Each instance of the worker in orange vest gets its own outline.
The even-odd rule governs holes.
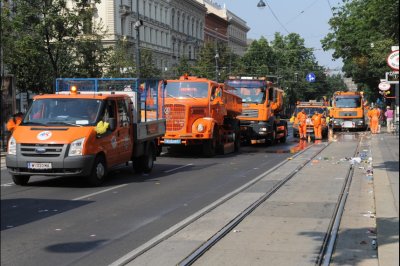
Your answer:
[[[323,115],[318,113],[316,110],[315,112],[311,119],[312,119],[314,130],[314,135],[316,140],[321,140],[322,138],[322,117]]]
[[[19,125],[20,125],[23,119],[23,113],[21,112],[17,112],[19,113],[14,114],[8,121],[6,125],[7,130],[11,132]]]
[[[372,134],[377,134],[378,132],[379,127],[379,123],[380,111],[376,107],[372,107],[368,112],[368,116],[370,125],[370,129]]]
[[[299,131],[300,139],[306,139],[307,137],[306,132],[307,134],[307,122],[306,124],[307,119],[307,115],[304,109],[303,109],[297,114],[297,118],[299,122]]]

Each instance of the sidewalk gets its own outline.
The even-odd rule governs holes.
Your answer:
[[[358,142],[350,138],[334,142],[302,169],[274,195],[264,202],[214,246],[193,264],[196,265],[299,265],[313,265],[319,250],[345,177],[349,167],[349,162],[339,158],[352,156]],[[398,265],[399,252],[398,177],[399,166],[398,157],[399,138],[384,133],[373,136],[366,132],[360,147],[362,151],[367,152],[368,160],[356,166],[339,233],[331,265],[362,265],[387,266]],[[272,187],[277,180],[294,170],[299,163],[313,155],[320,144],[267,175],[251,187],[207,213],[172,236],[168,237],[164,236],[158,245],[143,253],[139,252],[137,257],[126,265],[176,265],[192,252],[198,246],[220,230],[222,226],[241,213],[248,204]],[[373,177],[366,175],[367,168],[373,165]],[[371,239],[377,239],[377,251],[371,244]],[[138,251],[132,251],[131,255]]]

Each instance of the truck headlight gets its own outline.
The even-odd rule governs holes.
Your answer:
[[[204,125],[200,123],[199,125],[198,123],[197,130],[198,132],[202,133],[204,130]]]
[[[83,150],[85,138],[82,138],[74,141],[70,144],[70,148],[68,154],[68,156],[81,156],[83,154]]]
[[[17,143],[14,137],[12,135],[11,138],[9,140],[8,146],[8,150],[7,150],[9,155],[16,155]]]
[[[267,132],[267,128],[260,128],[260,132]]]

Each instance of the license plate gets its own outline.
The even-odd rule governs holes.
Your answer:
[[[164,143],[167,144],[181,144],[181,140],[179,139],[164,139]]]
[[[355,123],[351,121],[346,121],[342,123],[342,127],[347,128],[353,128],[355,127]]]
[[[52,168],[52,164],[50,163],[39,163],[31,162],[29,163],[28,164],[28,168],[31,169],[50,169]]]

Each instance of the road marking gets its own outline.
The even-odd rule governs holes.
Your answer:
[[[87,195],[72,199],[72,201],[82,200],[83,199],[96,195],[101,194],[105,192],[106,192],[119,188],[129,185],[127,184],[123,184],[118,186],[113,187],[100,191],[93,193]]]
[[[1,187],[9,187],[14,185],[14,183],[13,182],[9,183],[1,184]]]
[[[194,164],[188,164],[186,165],[169,170],[165,171],[163,172],[166,173],[167,173],[175,171],[189,166],[192,166]]]

